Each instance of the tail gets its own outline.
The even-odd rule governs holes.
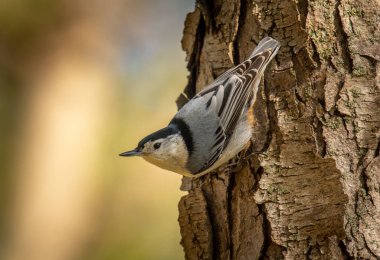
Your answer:
[[[258,45],[248,59],[241,64],[245,64],[245,68],[243,71],[242,76],[245,76],[249,78],[253,81],[260,82],[260,79],[267,66],[277,53],[280,47],[279,42],[269,37],[266,37],[260,41]]]
[[[250,87],[252,91],[250,94],[250,98],[251,102],[249,102],[249,108],[255,102],[260,82],[265,70],[267,66],[277,53],[280,47],[279,42],[270,37],[266,37],[260,41],[258,45],[250,56],[243,64],[249,64],[244,72],[240,75],[246,79],[245,85]]]
[[[259,54],[268,50],[271,50],[272,52],[272,58],[276,55],[280,47],[280,43],[276,40],[270,37],[265,37],[265,38],[261,40],[248,59],[252,59],[254,56]]]
[[[209,85],[206,89],[209,89],[217,86],[221,84],[228,78],[233,74],[238,75],[246,74],[255,70],[258,75],[260,79],[261,74],[265,69],[268,64],[273,58],[277,53],[280,47],[280,45],[278,41],[270,37],[266,37],[260,41],[258,45],[250,56],[246,60],[235,67],[230,69],[218,77],[213,83]]]
[[[248,74],[254,73],[252,79],[257,78],[259,82],[261,77],[267,66],[277,53],[280,47],[279,42],[270,37],[266,37],[262,39],[249,57],[244,63],[251,63],[243,74]]]

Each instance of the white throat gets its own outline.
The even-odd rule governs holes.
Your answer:
[[[181,135],[177,134],[170,136],[170,140],[164,141],[161,149],[157,153],[153,153],[148,155],[141,155],[145,160],[161,168],[178,173],[186,175],[191,173],[186,169],[186,165],[188,160],[188,153],[186,145]]]

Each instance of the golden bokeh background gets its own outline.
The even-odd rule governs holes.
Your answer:
[[[40,0],[1,0],[0,5],[0,136],[0,259],[12,260],[131,259],[183,259],[179,233],[177,203],[182,195],[179,189],[181,177],[153,166],[138,158],[120,158],[118,153],[134,148],[140,138],[166,125],[176,111],[175,100],[186,84],[187,76],[185,56],[180,46],[185,15],[195,7],[193,1],[183,0],[112,0],[108,1]]]

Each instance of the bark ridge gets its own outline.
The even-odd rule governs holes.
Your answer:
[[[380,29],[380,9],[377,0],[356,1],[350,0],[286,0],[282,1],[260,0],[251,1],[245,0],[213,1],[197,0],[195,10],[186,17],[182,47],[186,51],[190,76],[183,95],[177,101],[179,106],[219,75],[247,57],[261,39],[268,35],[281,42],[282,47],[274,62],[267,70],[258,99],[254,107],[254,123],[251,149],[256,154],[242,161],[237,169],[225,168],[195,180],[184,179],[182,189],[189,191],[179,202],[179,220],[186,259],[380,259],[380,196],[379,192],[380,174]]]

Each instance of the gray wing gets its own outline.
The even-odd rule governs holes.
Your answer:
[[[205,170],[210,167],[218,160],[229,141],[232,134],[242,114],[255,96],[260,82],[261,76],[267,65],[277,52],[279,48],[278,42],[266,36],[260,43],[248,59],[242,63],[226,72],[219,77],[210,85],[195,96],[193,102],[198,104],[198,108],[204,104],[206,113],[202,116],[206,117],[207,125],[212,131],[205,130],[206,126],[200,126],[192,127],[192,129],[196,128],[200,133],[196,135],[204,136],[198,146],[195,142],[195,149],[200,147],[202,151],[197,150],[197,155],[190,159],[189,162],[195,164],[191,168],[197,173]],[[201,152],[201,158],[198,157]]]

